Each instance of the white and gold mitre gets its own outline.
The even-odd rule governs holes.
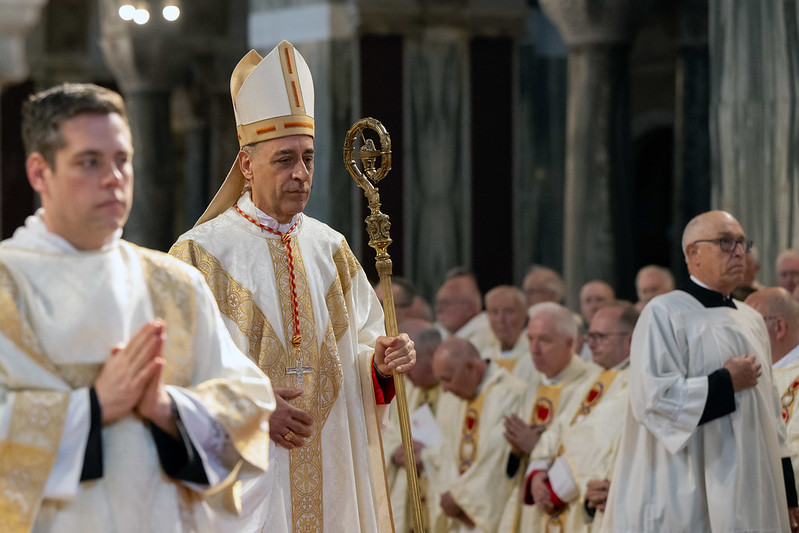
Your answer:
[[[312,76],[308,65],[292,44],[284,40],[263,58],[253,49],[239,61],[232,74],[230,85],[240,147],[272,139],[294,135],[305,135],[314,136],[314,92]],[[214,218],[235,204],[244,187],[245,181],[237,160],[211,203],[198,221],[197,225]]]

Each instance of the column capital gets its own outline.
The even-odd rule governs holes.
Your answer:
[[[631,40],[632,34],[634,13],[643,9],[642,4],[651,4],[653,0],[638,0],[634,2],[630,0],[539,0],[539,4],[542,10],[558,29],[566,45],[570,47],[585,45],[612,44],[625,42]]]
[[[20,81],[26,78],[28,74],[28,66],[25,54],[25,39],[28,32],[38,23],[42,8],[47,0],[0,0],[0,87],[7,83]]]

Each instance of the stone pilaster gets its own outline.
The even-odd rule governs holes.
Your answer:
[[[775,285],[775,258],[782,249],[799,246],[799,160],[796,156],[796,141],[799,136],[799,57],[797,53],[797,15],[799,4],[796,0],[777,2],[750,2],[743,0],[709,0],[709,42],[711,78],[710,114],[712,207],[727,210],[737,217],[746,232],[758,246],[761,260],[760,283]]]
[[[593,279],[602,279],[616,286],[631,273],[627,272],[632,242],[630,226],[627,221],[631,189],[629,122],[629,42],[631,38],[633,9],[629,0],[540,0],[541,8],[557,27],[568,49],[568,76],[566,174],[564,211],[564,248],[563,275],[567,289],[567,303],[576,308],[581,284]]]

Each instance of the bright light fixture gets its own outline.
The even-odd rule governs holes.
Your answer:
[[[133,17],[133,21],[137,24],[141,25],[145,24],[149,21],[150,15],[149,10],[142,8],[138,8],[140,9],[136,9]]]
[[[127,21],[133,20],[136,9],[133,5],[129,4],[121,5],[118,12],[121,19]]]
[[[180,14],[180,10],[178,6],[173,4],[163,6],[162,14],[165,20],[172,22],[175,21],[179,18]]]

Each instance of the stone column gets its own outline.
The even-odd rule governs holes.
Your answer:
[[[632,274],[631,229],[628,220],[631,192],[629,113],[629,42],[631,37],[632,9],[630,0],[540,0],[541,8],[558,28],[568,49],[568,77],[566,175],[564,210],[564,260],[563,275],[567,289],[567,304],[576,309],[581,285],[591,279],[602,279],[615,286]]]
[[[797,0],[774,2],[752,2],[744,0],[709,0],[711,86],[710,111],[712,207],[730,210],[759,248],[761,262],[760,283],[775,285],[775,258],[782,249],[799,246],[799,159],[796,154],[799,125],[799,43],[797,36]]]
[[[677,58],[674,145],[674,181],[672,218],[674,235],[671,256],[671,268],[678,280],[688,277],[681,245],[681,233],[688,221],[696,215],[710,208],[710,147],[709,124],[710,71],[708,47],[708,0],[681,0],[679,11],[679,34],[680,44]]]

